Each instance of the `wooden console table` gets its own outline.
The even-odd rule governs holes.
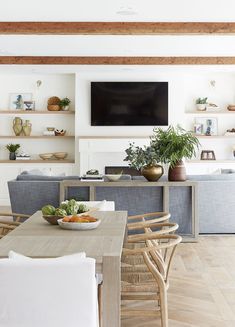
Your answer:
[[[60,182],[60,201],[64,201],[66,198],[68,188],[75,187],[89,187],[89,201],[96,201],[96,189],[100,187],[121,187],[119,188],[128,187],[163,187],[163,211],[169,212],[170,203],[170,199],[169,192],[170,187],[191,187],[192,201],[192,223],[191,227],[192,233],[183,235],[183,242],[196,242],[198,237],[199,230],[198,209],[197,186],[197,182],[192,181],[178,182],[170,182],[166,181],[162,182],[158,182],[132,181],[104,182],[92,182],[72,180],[65,180]]]

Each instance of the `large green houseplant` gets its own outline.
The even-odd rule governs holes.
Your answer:
[[[192,132],[184,130],[182,127],[178,126],[177,127],[169,126],[166,130],[159,128],[155,128],[153,132],[153,136],[151,138],[151,147],[153,148],[161,163],[169,164],[168,180],[173,181],[186,181],[186,172],[184,164],[182,160],[183,158],[190,159],[195,156],[200,144],[197,138],[193,134]]]
[[[159,165],[158,166],[159,159],[155,150],[152,146],[142,146],[144,147],[137,146],[136,147],[134,143],[130,143],[128,148],[125,151],[127,155],[125,159],[123,160],[129,162],[129,166],[135,169],[140,171],[141,173],[147,180],[152,181],[156,181],[162,176],[163,172],[163,167]]]

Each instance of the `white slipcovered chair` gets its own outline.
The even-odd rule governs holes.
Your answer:
[[[100,211],[114,211],[115,209],[115,202],[113,201],[108,201],[105,200],[101,201],[78,201],[79,204],[84,204],[89,208],[96,208]]]
[[[32,259],[12,253],[9,254],[10,259],[0,259],[0,326],[3,327],[67,327],[98,327],[97,298],[97,287],[95,275],[95,260],[91,258],[86,258],[84,253],[78,254],[52,259]]]

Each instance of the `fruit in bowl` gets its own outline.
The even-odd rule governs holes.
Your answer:
[[[59,224],[57,223],[58,219],[60,219],[67,215],[66,211],[60,208],[56,208],[50,205],[47,205],[42,208],[42,214],[44,219],[49,223],[53,225]]]
[[[89,211],[89,210],[86,205],[81,203],[79,205],[75,199],[70,199],[72,200],[66,200],[61,203],[59,208],[55,208],[54,206],[50,205],[46,205],[41,209],[42,211],[43,218],[49,223],[54,225],[58,224],[58,220],[61,219],[66,216],[71,216],[84,213]]]
[[[62,221],[64,222],[77,223],[87,223],[96,222],[97,220],[97,219],[88,215],[79,215],[81,216],[75,215],[71,215],[73,216],[65,216]]]

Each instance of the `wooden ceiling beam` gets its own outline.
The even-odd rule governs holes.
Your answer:
[[[15,35],[92,35],[187,35],[230,34],[235,34],[235,23],[215,22],[0,22],[0,34],[4,35],[8,34]]]
[[[67,65],[235,65],[235,57],[104,57],[98,56],[100,57],[85,56],[81,57],[71,56],[8,56],[0,56],[0,65]]]

